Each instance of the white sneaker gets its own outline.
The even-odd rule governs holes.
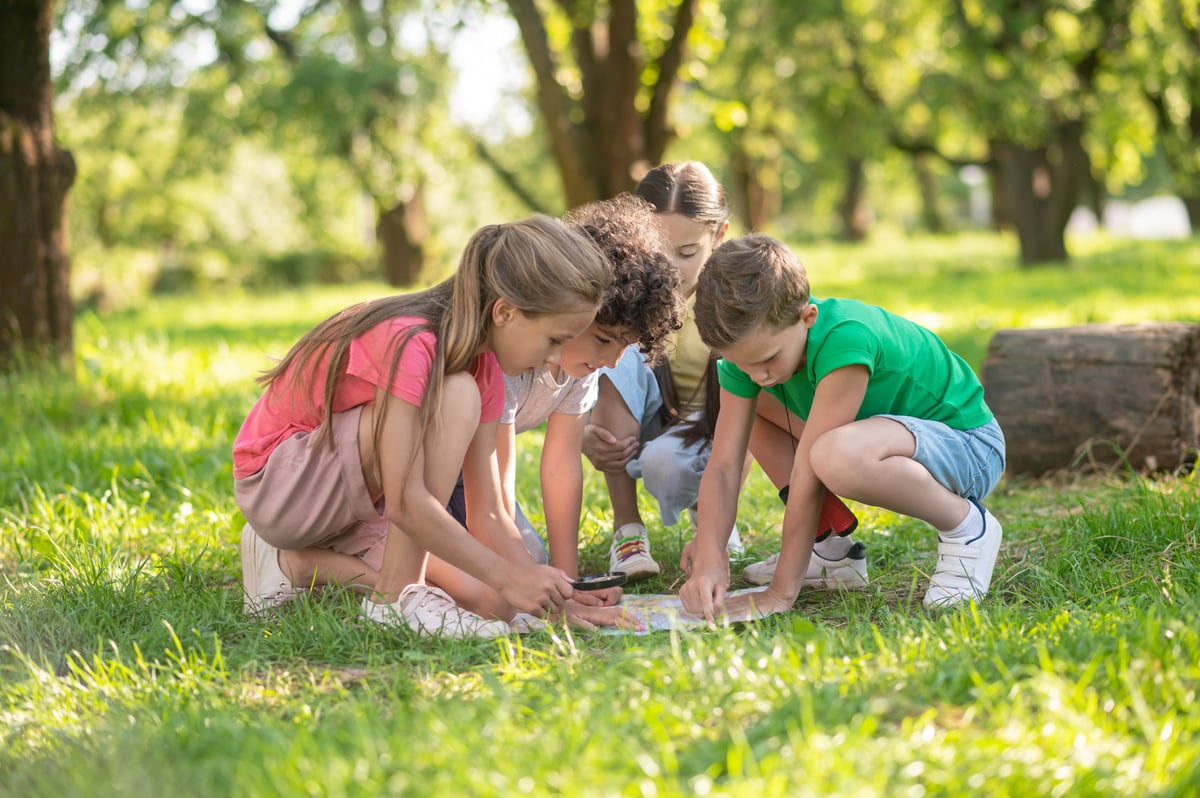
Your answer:
[[[260,538],[250,524],[246,522],[241,533],[240,547],[242,563],[245,613],[252,616],[258,616],[269,610],[294,600],[307,591],[301,588],[297,588],[282,570],[278,562],[279,550]]]
[[[512,632],[520,634],[526,634],[544,630],[548,628],[548,624],[541,619],[528,613],[518,612],[514,616],[509,622],[509,626]]]
[[[660,566],[652,559],[646,528],[640,523],[630,523],[622,526],[614,535],[610,550],[610,571],[620,571],[625,573],[627,584],[651,577],[660,573]]]
[[[983,516],[984,528],[978,535],[964,542],[944,541],[939,536],[938,563],[923,601],[925,607],[949,607],[975,599],[981,599],[988,591],[1002,538],[1002,527],[996,518],[979,502],[970,500]]]
[[[730,536],[727,545],[727,550],[731,559],[737,559],[743,557],[745,553],[744,545],[741,540],[739,531],[736,524],[732,528]]]
[[[487,620],[476,614],[460,608],[447,593],[438,588],[420,584],[411,584],[404,588],[396,602],[389,604],[376,603],[366,596],[362,601],[362,612],[368,619],[386,626],[398,626],[405,625],[422,635],[458,638],[473,637],[493,638],[507,635],[510,631],[509,623],[497,620]]]
[[[805,587],[836,589],[853,589],[866,587],[869,583],[864,544],[851,540],[849,536],[832,535],[815,544],[803,585]],[[780,555],[775,554],[765,560],[747,566],[743,571],[743,578],[751,584],[762,585],[769,584],[773,578]]]

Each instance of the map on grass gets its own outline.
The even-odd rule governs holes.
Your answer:
[[[708,625],[702,617],[685,611],[677,594],[627,594],[623,596],[619,606],[642,620],[646,628],[646,632],[638,632],[611,627],[601,630],[607,634],[646,634],[657,631],[702,627]],[[727,594],[727,598],[766,591],[766,587],[732,590]],[[750,614],[743,616],[725,616],[718,623],[737,622],[750,620]]]

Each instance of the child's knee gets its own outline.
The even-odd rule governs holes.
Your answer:
[[[641,436],[640,422],[635,418],[618,389],[605,375],[599,379],[599,386],[597,400],[590,413],[590,422],[604,428],[618,438]]]
[[[811,466],[814,474],[828,489],[838,493],[843,493],[849,484],[860,471],[860,459],[856,454],[856,450],[846,427],[841,427],[826,432],[814,441],[810,450]]]
[[[693,467],[694,457],[677,445],[670,436],[662,436],[645,444],[639,458],[643,482],[647,490],[656,497],[673,497],[693,493],[697,493],[702,470]]]
[[[481,398],[478,386],[473,376],[465,371],[444,376],[438,412],[446,419],[458,422],[468,419],[478,420],[481,406]]]

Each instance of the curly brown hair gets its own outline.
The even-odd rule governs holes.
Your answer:
[[[613,269],[613,281],[596,316],[596,322],[608,326],[625,328],[633,331],[640,348],[651,364],[662,360],[668,337],[682,326],[686,306],[679,293],[680,278],[651,204],[631,194],[623,193],[613,198],[589,203],[574,209],[564,216],[564,222],[586,234],[598,246]]]

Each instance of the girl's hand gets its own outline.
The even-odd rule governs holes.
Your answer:
[[[568,623],[586,629],[593,630],[599,627],[613,627],[635,631],[645,631],[645,626],[640,618],[620,607],[604,607],[586,606],[574,601],[568,601],[565,606],[565,616]],[[582,595],[584,591],[579,591],[576,596]]]
[[[584,454],[596,469],[606,473],[623,472],[626,465],[637,453],[640,442],[636,436],[618,439],[608,429],[588,423],[584,429],[582,448]]]
[[[623,594],[622,587],[613,587],[593,591],[575,590],[572,600],[582,605],[594,607],[610,607],[618,604]]]
[[[560,569],[545,565],[539,565],[531,563],[515,565],[510,578],[497,588],[500,596],[519,612],[523,612],[540,617],[549,614],[560,612],[567,600],[574,595],[572,580]]]

